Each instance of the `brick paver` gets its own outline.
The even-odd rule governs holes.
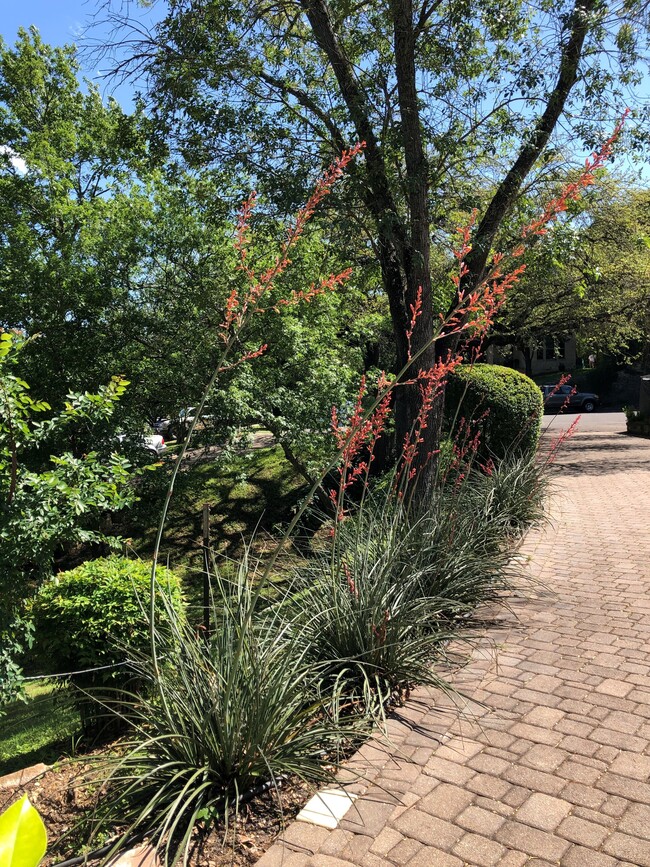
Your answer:
[[[295,822],[259,862],[260,867],[378,867],[384,865],[439,867],[469,865],[595,867],[650,864],[650,441],[587,429],[575,435],[558,463],[549,526],[529,534],[518,557],[532,582],[513,594],[510,610],[501,612],[453,679],[464,698],[454,700],[428,689],[419,689],[390,723],[390,743],[370,742],[352,759],[342,777],[360,796],[338,830],[326,831]]]

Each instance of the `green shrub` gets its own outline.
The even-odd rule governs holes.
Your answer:
[[[543,411],[543,400],[541,390],[530,378],[519,372],[503,366],[483,364],[460,366],[449,377],[445,395],[445,413],[448,426],[460,436],[459,423],[461,419],[477,421],[487,412],[481,424],[482,434],[482,455],[500,460],[509,454],[532,454],[536,450],[540,434]]]
[[[115,453],[103,458],[94,449],[79,457],[71,452],[72,443],[81,435],[96,439],[99,427],[105,430],[128,383],[122,376],[115,376],[95,394],[68,394],[64,409],[51,416],[49,403],[31,397],[29,385],[15,373],[23,349],[33,343],[35,336],[26,341],[20,334],[0,330],[0,710],[21,693],[22,673],[17,661],[32,641],[24,614],[25,597],[51,574],[56,553],[73,545],[99,542],[114,546],[119,542],[100,531],[102,515],[131,506],[135,499],[133,480],[137,474],[125,456]]]
[[[31,605],[35,634],[34,659],[44,674],[52,674],[111,666],[117,667],[75,676],[70,680],[84,690],[105,687],[124,688],[129,678],[128,666],[123,665],[129,652],[144,651],[148,646],[149,638],[150,562],[112,556],[86,562],[74,569],[60,573],[41,586]],[[160,589],[170,600],[175,610],[182,612],[182,601],[179,580],[169,569],[158,567],[157,578]],[[87,702],[82,701],[80,708],[85,727],[93,728],[87,714],[94,718]]]

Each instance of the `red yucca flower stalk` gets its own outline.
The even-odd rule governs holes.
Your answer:
[[[592,153],[590,157],[585,161],[584,169],[576,181],[566,184],[559,196],[548,203],[542,215],[523,229],[522,238],[526,238],[532,235],[544,235],[549,230],[545,227],[557,218],[559,214],[567,210],[568,202],[577,201],[586,187],[594,184],[596,179],[594,173],[605,165],[612,154],[614,145],[619,137],[625,122],[630,112],[628,107],[623,114],[612,134],[603,144],[600,149]]]
[[[552,442],[549,449],[545,462],[547,466],[554,463],[560,450],[567,440],[571,438],[575,433],[581,418],[579,414],[567,429],[561,432]]]
[[[318,205],[329,193],[348,165],[365,148],[365,142],[359,142],[336,159],[317,183],[315,189],[305,205],[298,213],[272,266],[258,275],[250,260],[251,231],[250,226],[252,215],[257,202],[254,190],[241,206],[236,226],[234,246],[239,258],[238,269],[246,276],[247,286],[243,292],[234,287],[226,302],[223,321],[219,327],[220,338],[227,347],[232,346],[233,338],[240,333],[251,314],[265,312],[259,302],[272,294],[275,282],[286,270],[291,263],[290,252],[304,232],[306,224],[313,215]],[[346,268],[341,273],[330,275],[306,290],[295,291],[271,304],[269,308],[278,313],[281,307],[292,306],[304,301],[308,302],[321,295],[339,288],[351,276],[352,268]],[[260,356],[267,349],[265,345],[227,366],[220,367],[222,373],[242,362]]]
[[[365,142],[359,142],[336,159],[318,182],[306,204],[298,213],[276,258],[274,265],[258,276],[250,260],[251,231],[250,224],[256,201],[255,191],[243,204],[236,225],[234,244],[239,260],[238,268],[246,276],[246,288],[241,292],[236,288],[232,290],[226,302],[223,319],[219,327],[219,332],[223,345],[220,357],[200,401],[172,472],[155,539],[151,578],[151,602],[150,615],[151,623],[155,623],[156,569],[168,512],[180,466],[187,451],[196,426],[202,415],[206,402],[218,376],[244,362],[261,356],[267,349],[266,343],[251,351],[246,351],[234,362],[227,361],[231,351],[242,335],[252,314],[263,312],[260,302],[272,293],[275,281],[291,263],[289,255],[319,203],[326,197],[347,166],[365,147]],[[303,291],[296,291],[270,305],[273,310],[311,300],[317,296],[336,289],[352,274],[349,268],[336,275],[332,275]],[[151,628],[150,645],[154,674],[159,677],[155,631]],[[265,574],[265,578],[275,560],[272,556]],[[276,558],[281,546],[277,547]]]
[[[571,378],[571,374],[563,374],[560,378],[558,382],[553,388],[550,393],[546,396],[545,401],[546,402],[558,392],[562,386],[564,386]],[[561,414],[569,405],[571,396],[577,392],[577,387],[573,386],[572,390],[567,396],[560,408],[558,410],[557,414]]]
[[[370,465],[375,458],[374,452],[378,440],[385,428],[390,411],[391,393],[389,382],[382,373],[378,382],[378,390],[383,389],[385,393],[373,411],[369,416],[364,413],[363,400],[366,394],[366,376],[362,377],[353,412],[347,427],[341,428],[336,407],[332,408],[331,426],[341,457],[339,469],[339,481],[338,490],[332,488],[328,494],[335,509],[337,520],[344,518],[343,499],[345,492],[359,479],[368,476]],[[359,462],[355,460],[364,450],[367,457]]]
[[[540,217],[523,227],[520,232],[521,242],[508,254],[496,252],[485,275],[471,290],[463,286],[469,271],[465,260],[472,248],[471,238],[478,211],[473,210],[467,225],[457,230],[461,237],[460,246],[453,252],[458,264],[452,281],[456,289],[456,307],[447,317],[441,314],[438,335],[432,335],[431,341],[459,334],[466,345],[470,341],[474,344],[471,351],[473,362],[480,356],[481,346],[508,291],[522,277],[526,264],[514,265],[513,261],[524,254],[526,247],[524,242],[546,233],[548,225],[567,209],[569,202],[579,199],[584,189],[595,182],[595,173],[609,158],[629,112],[628,108],[603,146],[588,158],[578,179],[565,185],[558,196],[549,202]],[[366,386],[363,378],[355,410],[346,429],[341,430],[335,408],[332,417],[332,426],[339,448],[343,448],[338,489],[330,491],[330,497],[336,508],[337,521],[344,516],[344,495],[352,482],[368,471],[376,443],[384,429],[391,407],[386,398],[395,387],[418,384],[420,399],[420,408],[412,430],[405,438],[395,481],[395,490],[403,497],[405,485],[416,477],[418,471],[432,458],[434,453],[422,457],[419,452],[434,404],[443,391],[447,376],[463,361],[460,351],[428,369],[420,369],[414,378],[389,381],[383,372],[377,385],[378,395],[369,418],[362,412],[361,405]],[[417,320],[422,312],[422,290],[420,286],[414,303],[409,305],[410,321],[406,333],[408,352],[407,370],[413,361],[411,342]],[[454,460],[460,465],[468,453],[478,449],[480,432],[478,430],[460,454],[455,454]],[[370,458],[355,465],[354,460],[365,445],[369,448]],[[574,431],[577,420],[558,442],[553,453]],[[491,471],[489,464],[484,469]]]

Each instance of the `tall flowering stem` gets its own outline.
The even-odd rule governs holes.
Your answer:
[[[261,356],[268,347],[264,344],[255,350],[241,354],[233,363],[229,361],[230,354],[239,343],[251,316],[262,311],[259,302],[273,291],[275,281],[290,264],[289,254],[319,204],[329,193],[348,165],[366,146],[363,142],[355,145],[336,159],[318,182],[306,205],[299,211],[276,258],[274,265],[258,276],[250,260],[251,232],[250,225],[257,195],[253,192],[243,204],[235,228],[234,246],[239,258],[238,268],[246,277],[246,286],[243,292],[234,287],[226,301],[222,321],[218,329],[222,348],[212,374],[197,407],[186,437],[172,471],[158,526],[154,547],[150,586],[151,595],[150,612],[150,647],[154,672],[157,680],[159,675],[155,628],[156,571],[169,508],[179,470],[210,394],[219,376],[244,362]],[[336,275],[332,275],[304,292],[294,292],[272,305],[272,309],[279,310],[280,306],[292,306],[338,288],[350,277],[351,268]],[[165,696],[161,693],[162,706],[167,710]]]
[[[250,261],[250,247],[251,239],[250,222],[256,202],[256,194],[252,193],[243,204],[237,221],[234,245],[239,257],[238,269],[245,274],[247,281],[246,289],[241,294],[237,289],[233,289],[227,303],[224,319],[220,327],[222,342],[227,343],[229,334],[242,329],[251,313],[264,312],[263,301],[272,294],[275,282],[286,270],[291,263],[291,252],[317,208],[343,174],[350,162],[363,151],[366,142],[360,142],[342,153],[330,166],[316,184],[315,188],[304,207],[300,209],[283,242],[273,264],[258,276]],[[338,288],[351,274],[350,268],[337,275],[331,275],[319,284],[311,286],[309,290],[294,293],[270,306],[274,309],[311,300],[318,295]]]
[[[546,467],[554,463],[561,448],[575,433],[578,427],[581,417],[579,414],[572,422],[568,428],[560,433],[551,443],[545,461]]]
[[[340,456],[338,489],[330,489],[329,497],[334,509],[337,522],[344,518],[344,493],[362,477],[366,482],[371,464],[375,458],[375,448],[378,440],[385,428],[391,407],[390,383],[382,372],[377,385],[378,391],[385,391],[370,415],[364,412],[363,401],[367,391],[365,375],[362,377],[353,412],[348,425],[344,427],[340,424],[336,407],[332,408],[332,429]],[[363,460],[356,460],[363,454]]]
[[[569,202],[578,200],[586,187],[594,184],[596,180],[595,173],[598,169],[602,168],[611,157],[614,146],[620,135],[626,120],[630,112],[630,108],[626,109],[611,135],[598,150],[594,151],[585,162],[583,170],[577,180],[565,185],[559,195],[548,203],[541,216],[523,228],[521,237],[525,239],[532,236],[546,234],[548,224],[552,222],[562,213],[566,211]]]
[[[462,350],[472,343],[471,357],[475,361],[480,355],[482,345],[506,297],[508,290],[520,280],[525,270],[525,264],[516,265],[516,260],[522,256],[531,238],[545,234],[548,225],[567,209],[569,202],[579,199],[584,189],[595,182],[595,173],[609,158],[629,113],[627,109],[611,135],[587,160],[578,179],[565,185],[558,196],[549,202],[540,216],[521,229],[519,242],[507,255],[502,252],[495,253],[484,276],[471,288],[464,286],[470,270],[465,262],[472,249],[472,235],[479,211],[473,210],[466,225],[457,229],[461,243],[453,252],[458,266],[451,278],[456,290],[456,305],[447,315],[440,314],[438,330],[418,353],[413,352],[412,339],[416,324],[422,312],[422,288],[417,291],[415,302],[409,305],[410,320],[406,330],[407,348],[407,364],[390,383],[383,373],[377,388],[377,396],[370,409],[363,413],[360,406],[367,387],[363,378],[354,412],[345,431],[341,430],[335,409],[332,416],[332,426],[341,454],[338,490],[330,490],[330,498],[336,507],[336,522],[344,517],[345,492],[355,480],[368,471],[376,443],[384,429],[390,409],[387,397],[396,387],[417,384],[419,391],[419,410],[411,430],[405,437],[394,481],[394,490],[402,498],[409,484],[415,480],[419,469],[432,459],[433,453],[421,456],[420,451],[435,401],[441,397],[447,377],[462,362]],[[418,357],[435,342],[452,336],[460,338],[459,351],[408,377]],[[369,448],[370,458],[355,463],[363,447]],[[469,444],[470,451],[478,449],[478,431]],[[375,421],[371,434],[367,424],[373,417]],[[454,459],[461,463],[466,455],[456,454]],[[576,429],[574,424],[564,438]]]

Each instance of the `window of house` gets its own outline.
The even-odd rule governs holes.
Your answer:
[[[554,338],[551,336],[547,336],[545,340],[545,356],[547,360],[555,358],[555,354],[556,344]]]

